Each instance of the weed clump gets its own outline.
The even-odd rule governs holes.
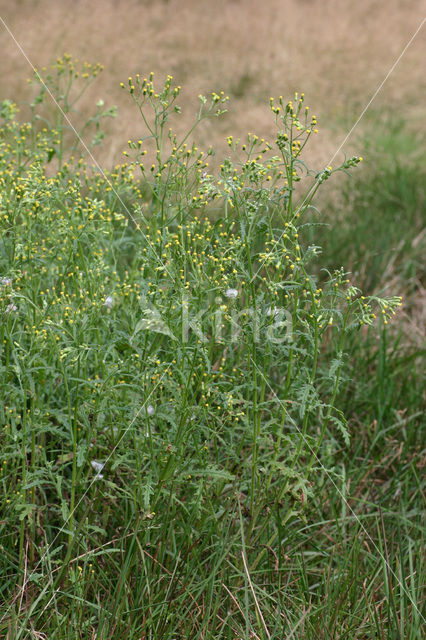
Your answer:
[[[3,101],[0,152],[0,269],[2,274],[0,307],[2,484],[8,497],[2,514],[2,539],[10,554],[3,558],[14,577],[5,584],[10,604],[1,624],[47,625],[52,614],[78,628],[113,630],[113,622],[99,612],[83,621],[84,604],[100,597],[111,611],[121,611],[119,586],[110,591],[112,575],[129,587],[128,617],[141,634],[139,620],[169,624],[153,603],[164,589],[157,582],[144,605],[145,587],[158,572],[174,577],[182,553],[188,558],[197,544],[201,545],[186,577],[176,577],[173,588],[180,590],[182,609],[170,603],[174,629],[201,629],[193,594],[208,574],[213,591],[222,581],[223,562],[235,563],[234,587],[239,590],[245,578],[239,550],[242,536],[250,570],[270,575],[270,554],[279,553],[284,528],[306,516],[307,505],[325,480],[335,481],[335,455],[351,436],[337,399],[345,360],[345,340],[363,325],[386,324],[401,303],[398,297],[363,296],[344,269],[330,270],[320,283],[311,266],[321,252],[318,246],[306,243],[306,214],[319,187],[335,173],[355,167],[363,158],[353,156],[337,167],[311,171],[302,160],[302,152],[318,125],[300,93],[291,101],[270,99],[270,107],[278,129],[273,143],[249,133],[245,141],[228,137],[230,156],[223,159],[216,175],[208,165],[214,149],[199,150],[192,133],[201,120],[223,114],[228,98],[220,92],[201,97],[193,127],[180,139],[169,126],[179,111],[179,90],[170,75],[158,90],[153,76],[129,78],[123,85],[140,112],[145,132],[126,146],[126,162],[106,172],[89,164],[78,151],[78,144],[66,145],[73,82],[94,79],[101,67],[86,65],[78,72],[70,57],[63,56],[45,78],[34,76],[40,87],[29,122],[18,123],[14,103]],[[101,141],[100,121],[115,112],[100,103],[86,127],[95,126],[94,144]],[[38,113],[50,91],[57,101],[52,122]],[[20,611],[16,583],[28,591],[29,607]],[[211,602],[211,628],[225,613]],[[82,600],[69,614],[68,597]],[[60,585],[53,613],[47,604]],[[236,634],[242,621],[228,622]]]

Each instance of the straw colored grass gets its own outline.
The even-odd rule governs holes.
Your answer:
[[[329,129],[322,129],[311,150],[311,159],[322,165],[328,161],[363,108],[425,16],[421,2],[397,0],[362,0],[352,3],[335,0],[243,0],[156,0],[107,0],[100,2],[25,0],[13,3],[0,0],[0,14],[33,64],[40,68],[65,51],[79,58],[104,63],[106,70],[87,99],[93,101],[101,97],[119,106],[121,117],[109,127],[113,136],[96,156],[108,164],[117,160],[127,138],[141,133],[138,115],[118,85],[130,74],[156,72],[162,77],[169,72],[184,86],[182,129],[191,121],[200,91],[223,89],[232,97],[230,112],[218,126],[207,126],[197,136],[201,144],[212,143],[212,134],[219,149],[226,134],[244,135],[250,130],[266,136],[274,129],[265,107],[270,95],[289,95],[296,90],[304,91],[313,113],[319,113]],[[378,96],[375,106],[405,111],[408,120],[419,121],[422,113],[421,96],[426,83],[423,72],[424,28],[412,44]],[[29,72],[28,63],[3,26],[0,31],[2,53],[1,93],[24,99],[30,95],[21,81]],[[344,146],[349,154],[356,149],[350,139]]]

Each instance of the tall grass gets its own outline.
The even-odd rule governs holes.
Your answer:
[[[362,159],[354,156],[340,167],[311,172],[301,160],[301,152],[317,128],[302,95],[269,102],[278,133],[272,143],[250,134],[245,142],[228,138],[229,152],[216,176],[208,170],[213,149],[199,151],[192,134],[202,119],[220,116],[228,101],[221,92],[199,97],[199,112],[188,134],[179,138],[169,127],[179,112],[179,91],[170,76],[156,89],[153,76],[129,78],[123,85],[140,113],[146,134],[127,143],[127,163],[101,173],[86,163],[69,143],[68,119],[80,82],[90,82],[98,67],[78,67],[65,55],[40,82],[30,123],[18,123],[13,102],[4,102],[1,155],[1,421],[3,509],[1,523],[3,605],[0,629],[9,638],[403,638],[421,638],[419,545],[420,491],[415,421],[401,417],[406,445],[391,454],[398,425],[379,420],[354,426],[342,400],[348,387],[348,353],[357,337],[374,326],[383,340],[378,377],[384,403],[389,393],[386,333],[400,297],[363,296],[342,267],[318,274],[319,247],[308,240],[307,212],[318,189],[337,171],[355,168]],[[87,122],[99,143],[102,118],[113,114],[98,102],[96,115]],[[47,86],[61,106],[49,113]]]

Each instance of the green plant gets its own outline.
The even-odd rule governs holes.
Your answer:
[[[76,154],[82,156],[101,143],[104,138],[105,134],[101,127],[103,119],[116,116],[116,107],[104,108],[104,101],[100,98],[96,104],[96,113],[80,122],[79,113],[76,106],[87,91],[91,84],[103,70],[103,66],[99,63],[93,64],[86,62],[79,64],[78,59],[73,59],[71,55],[65,53],[48,68],[43,67],[40,74],[38,70],[34,70],[33,79],[28,79],[28,83],[38,88],[38,92],[29,105],[31,116],[30,122],[33,136],[41,129],[49,141],[48,155],[46,160],[49,164],[54,157],[60,169],[66,158],[71,158]],[[86,144],[84,137],[90,132],[93,136],[92,141]],[[78,123],[78,132],[75,127],[76,119]]]
[[[282,637],[306,623],[300,603],[310,601],[313,579],[303,555],[294,557],[291,573],[286,570],[284,550],[308,530],[312,516],[322,523],[318,502],[330,478],[339,503],[346,489],[336,458],[351,440],[338,400],[347,336],[376,319],[386,324],[400,304],[400,298],[363,297],[342,269],[332,270],[320,284],[313,270],[319,247],[305,244],[305,216],[320,185],[335,172],[356,166],[362,158],[352,157],[335,170],[308,171],[300,155],[317,125],[301,97],[270,104],[278,129],[274,146],[250,133],[244,143],[228,137],[231,157],[223,160],[216,177],[208,168],[213,151],[200,152],[191,137],[198,122],[222,114],[228,98],[220,93],[199,97],[200,106],[193,128],[180,138],[170,129],[180,90],[169,77],[157,92],[152,76],[129,78],[127,88],[141,114],[147,134],[128,144],[128,162],[100,175],[81,159],[65,156],[59,112],[55,127],[35,132],[33,123],[19,124],[6,104],[0,156],[1,354],[2,485],[7,498],[0,524],[5,575],[2,592],[8,604],[2,614],[0,629],[21,638],[49,632],[49,638],[174,637]],[[355,629],[359,611],[321,614],[321,605],[305,628],[314,638],[325,614],[340,631]],[[371,611],[360,628],[364,636],[379,624]],[[57,149],[58,168],[52,175],[46,171],[52,148]],[[348,559],[342,558],[340,576],[345,589]],[[332,579],[330,575],[316,594],[319,603]],[[354,555],[361,554],[356,537],[350,539]],[[407,607],[418,599],[415,583]],[[380,567],[373,570],[390,576],[387,563]],[[380,555],[384,549],[369,535]]]
[[[421,143],[408,129],[401,119],[380,121],[377,115],[371,126],[373,132],[358,142],[369,157],[361,173],[342,184],[335,202],[327,202],[321,220],[314,213],[311,217],[311,222],[321,222],[320,226],[312,227],[311,233],[315,235],[333,267],[338,268],[343,264],[350,266],[362,287],[369,291],[378,289],[386,291],[386,287],[396,286],[395,275],[404,283],[405,298],[410,298],[424,279],[424,270],[422,258],[425,248],[424,230],[425,210],[425,198],[421,186],[425,179],[424,157],[415,150],[421,147]]]

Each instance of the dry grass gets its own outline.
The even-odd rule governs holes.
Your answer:
[[[112,136],[104,149],[96,153],[108,164],[121,158],[120,151],[129,137],[139,135],[140,122],[132,104],[118,86],[129,74],[157,72],[161,77],[170,72],[184,88],[182,127],[193,117],[198,93],[221,88],[231,96],[230,113],[220,122],[208,123],[197,137],[202,146],[215,139],[218,148],[226,134],[244,135],[250,130],[266,136],[273,129],[268,105],[269,95],[289,95],[296,90],[304,91],[313,113],[320,114],[320,132],[311,151],[314,163],[325,164],[340,144],[346,133],[419,25],[425,13],[424,3],[411,0],[359,0],[355,2],[336,0],[146,0],[109,0],[86,2],[75,0],[23,0],[16,2],[0,0],[0,14],[35,67],[41,67],[65,51],[78,58],[105,64],[105,73],[92,89],[91,102],[103,96],[109,104],[118,104],[121,116],[111,127]],[[424,27],[387,82],[375,103],[375,107],[407,111],[408,120],[419,122],[423,112],[421,97],[426,81],[422,70],[424,54]],[[3,53],[0,86],[3,96],[24,99],[29,93],[22,80],[29,75],[28,63],[5,29],[0,27],[0,44]],[[360,151],[351,138],[345,145],[347,152]]]

